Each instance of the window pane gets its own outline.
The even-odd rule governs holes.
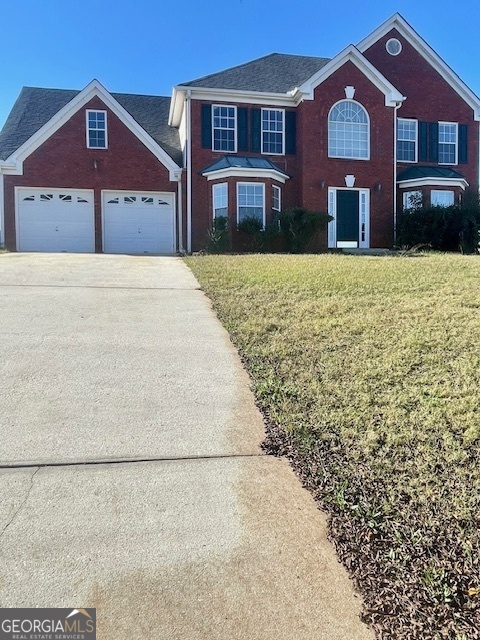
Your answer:
[[[264,185],[260,183],[261,184],[250,183],[252,184],[238,184],[237,189],[238,220],[239,222],[248,217],[255,217],[263,223],[264,219]]]
[[[329,156],[355,158],[368,158],[368,152],[369,128],[366,112],[361,105],[348,101],[343,101],[335,106],[330,113],[329,122]]]
[[[262,109],[262,153],[283,154],[283,124],[284,114],[283,110],[276,110]]]
[[[226,106],[213,106],[213,149],[219,151],[235,151],[235,130],[236,126],[235,119],[235,108]]]
[[[431,202],[432,206],[448,207],[454,204],[454,191],[446,191],[432,190],[431,195]]]

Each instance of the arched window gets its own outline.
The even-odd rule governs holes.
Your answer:
[[[369,159],[369,119],[366,111],[359,103],[349,100],[344,100],[334,105],[331,110],[329,116],[328,132],[329,138],[329,156],[333,157],[359,159]]]

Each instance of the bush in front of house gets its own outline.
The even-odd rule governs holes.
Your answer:
[[[420,245],[425,245],[435,250],[468,253],[478,253],[480,225],[480,208],[478,195],[473,192],[466,192],[462,204],[445,207],[416,207],[405,210],[399,215],[397,223],[397,246],[409,248]]]
[[[273,250],[273,244],[279,233],[278,223],[276,220],[266,224],[264,228],[261,220],[254,216],[246,216],[237,224],[237,230],[246,235],[248,239],[247,246],[248,250],[262,253]]]
[[[285,240],[285,245],[288,252],[297,254],[306,252],[309,246],[318,234],[319,230],[324,229],[332,218],[329,214],[322,212],[314,212],[301,207],[296,207],[280,213],[279,216],[280,230]]]
[[[212,226],[207,233],[207,237],[206,252],[214,254],[219,254],[227,252],[229,248],[228,219],[226,216],[218,216],[212,221]]]

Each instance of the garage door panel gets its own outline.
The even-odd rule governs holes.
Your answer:
[[[103,204],[104,238],[104,252],[111,253],[157,254],[165,253],[170,254],[175,253],[174,236],[174,228],[175,220],[174,205],[175,199],[174,194],[162,193],[157,194],[143,193],[115,192],[117,193],[104,193]]]
[[[93,192],[81,192],[65,189],[18,189],[17,205],[18,251],[60,252],[94,252],[94,205]]]

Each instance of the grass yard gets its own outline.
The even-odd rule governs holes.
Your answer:
[[[271,453],[288,456],[300,478],[330,515],[330,533],[341,559],[351,573],[365,601],[364,618],[382,640],[480,639],[480,256],[436,255],[405,257],[249,255],[192,257],[187,260],[243,357],[269,428],[265,448]]]

